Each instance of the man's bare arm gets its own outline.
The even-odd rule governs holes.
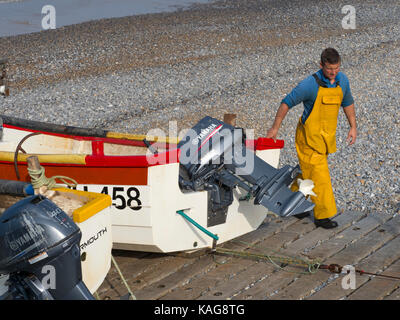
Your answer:
[[[280,127],[282,122],[286,115],[289,109],[288,105],[282,102],[277,111],[274,122],[272,126],[268,131],[266,137],[269,138],[276,140],[278,131]]]
[[[349,144],[350,145],[354,144],[356,140],[357,136],[357,132],[356,119],[355,109],[354,104],[351,105],[343,108],[343,110],[347,118],[348,122],[350,126],[349,132],[346,140]]]

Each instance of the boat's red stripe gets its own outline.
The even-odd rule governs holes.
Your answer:
[[[261,137],[256,140],[246,140],[246,147],[250,149],[260,150],[277,149],[282,149],[284,146],[284,140],[279,140],[278,138],[275,142],[273,139]]]
[[[104,184],[127,185],[147,185],[147,175],[148,167],[152,166],[179,162],[179,149],[176,149],[154,155],[120,156],[105,156],[101,154],[89,155],[85,157],[86,165],[76,164],[54,163],[40,163],[45,168],[46,176],[49,177],[56,175],[63,175],[74,179],[80,184]],[[0,179],[16,180],[17,178],[13,162],[0,161],[1,170],[0,175]],[[27,163],[20,161],[17,166],[20,173],[21,180],[26,181],[31,181],[27,169]]]
[[[147,179],[148,167],[117,167],[91,166],[58,164],[40,163],[45,169],[45,177],[51,177],[57,175],[61,175],[69,177],[75,180],[80,184],[120,185],[147,185]],[[1,164],[0,179],[15,180],[17,179],[14,164],[2,161]],[[18,163],[18,169],[21,179],[19,180],[30,182],[30,178],[27,169],[27,163]]]
[[[100,167],[147,167],[151,166],[160,165],[179,162],[180,149],[174,149],[165,152],[161,152],[156,154],[127,156],[110,156],[104,155],[100,153],[91,155],[87,155],[85,158],[86,165],[89,167],[95,166]]]

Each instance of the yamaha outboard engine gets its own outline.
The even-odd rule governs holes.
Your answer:
[[[8,292],[3,295],[3,299],[44,300],[94,300],[93,296],[82,281],[82,276],[79,245],[81,237],[81,230],[66,213],[46,197],[39,195],[24,198],[7,209],[0,217],[0,273],[9,274],[8,285]]]
[[[209,221],[215,221],[207,226],[210,226],[225,222],[220,219],[212,219],[213,216],[222,216],[221,209],[225,211],[225,220],[227,208],[233,201],[233,190],[237,185],[247,191],[249,198],[254,198],[254,204],[260,204],[278,215],[285,217],[311,210],[315,206],[300,192],[292,192],[288,187],[301,172],[299,166],[293,167],[287,165],[278,170],[261,159],[245,146],[245,139],[242,128],[236,128],[221,121],[210,117],[205,117],[189,130],[178,145],[180,152],[180,172],[179,183],[182,190],[191,190],[195,191],[204,190],[209,191]]]

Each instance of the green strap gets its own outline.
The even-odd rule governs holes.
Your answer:
[[[212,238],[216,240],[219,240],[219,237],[216,235],[212,233],[200,225],[195,221],[185,214],[182,210],[178,210],[177,213],[179,214],[203,232],[205,233]]]

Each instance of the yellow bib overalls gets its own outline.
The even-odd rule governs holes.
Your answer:
[[[327,154],[336,152],[336,131],[338,114],[343,97],[343,93],[339,84],[334,88],[323,87],[323,82],[315,75],[313,75],[319,85],[318,93],[311,112],[303,125],[300,117],[296,132],[296,148],[303,179],[312,179],[315,185],[313,191],[318,196],[311,196],[311,201],[315,204],[314,211],[314,215],[315,219],[323,219],[333,217],[337,212],[329,171],[327,159]],[[298,190],[297,181],[292,186],[293,192]]]

